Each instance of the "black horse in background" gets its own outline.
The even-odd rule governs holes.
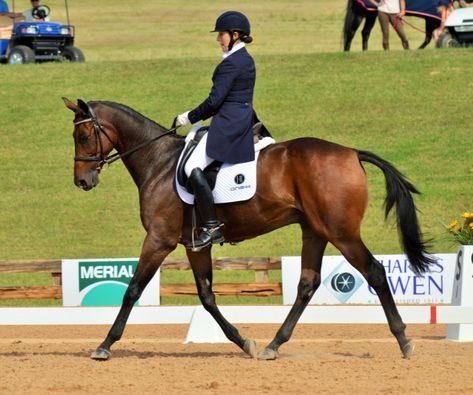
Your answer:
[[[377,19],[377,10],[372,6],[368,6],[361,0],[348,0],[343,30],[344,44],[344,51],[350,51],[351,44],[357,30],[365,18],[365,23],[362,32],[362,48],[365,52],[368,48],[368,42],[371,31]],[[436,14],[435,5],[435,0],[406,0],[406,15],[421,17],[425,20],[425,37],[424,42],[420,45],[419,49],[425,48],[431,41],[433,31],[440,26],[440,17]]]

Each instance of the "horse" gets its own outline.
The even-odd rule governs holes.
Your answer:
[[[343,32],[344,42],[344,51],[350,51],[352,41],[364,18],[365,22],[362,32],[362,50],[364,51],[368,50],[368,42],[371,31],[377,19],[377,11],[372,9],[368,9],[361,4],[358,0],[348,0],[344,22]],[[425,22],[425,39],[418,49],[423,49],[431,42],[433,31],[440,26],[440,18],[423,13],[412,13],[413,16],[424,18]]]
[[[332,243],[364,277],[379,296],[390,330],[396,338],[404,359],[412,355],[414,343],[406,337],[404,324],[393,299],[383,265],[375,259],[361,239],[360,226],[368,202],[367,179],[362,162],[372,163],[384,172],[387,190],[385,216],[396,205],[398,231],[403,248],[415,274],[425,273],[434,260],[427,251],[419,227],[413,196],[418,190],[389,162],[370,152],[358,150],[315,138],[304,137],[270,145],[260,152],[257,164],[257,186],[255,195],[247,201],[217,205],[218,218],[225,224],[223,231],[226,242],[242,242],[290,224],[298,223],[302,230],[301,273],[296,301],[272,341],[258,354],[254,340],[243,338],[235,327],[224,318],[217,306],[212,288],[212,267],[211,246],[197,252],[186,248],[201,303],[221,327],[227,338],[252,357],[266,360],[278,358],[278,348],[289,340],[296,324],[321,282],[322,257],[328,242]],[[101,167],[105,164],[121,158],[138,188],[141,220],[146,232],[137,268],[124,295],[120,310],[106,338],[90,356],[97,360],[106,360],[111,356],[110,348],[122,335],[128,318],[134,304],[167,255],[180,244],[189,246],[193,231],[192,206],[182,202],[176,192],[173,184],[179,156],[185,144],[185,137],[177,134],[174,129],[169,130],[125,105],[104,101],[85,102],[79,99],[76,104],[63,97],[65,106],[74,112],[74,127],[73,134],[75,149],[74,184],[87,192],[98,185]],[[109,156],[113,148],[118,152]]]

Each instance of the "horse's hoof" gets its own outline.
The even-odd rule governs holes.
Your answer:
[[[90,355],[91,359],[97,360],[104,361],[109,359],[111,355],[111,352],[103,348],[98,348]]]
[[[277,359],[279,355],[277,351],[269,348],[265,348],[260,354],[259,352],[258,359],[261,360],[273,360]]]
[[[249,355],[253,358],[257,359],[257,351],[256,342],[252,339],[246,339],[244,343],[244,345],[243,350]]]
[[[415,346],[414,342],[411,340],[401,348],[401,350],[403,354],[403,358],[408,359],[412,356],[413,352],[414,352]]]

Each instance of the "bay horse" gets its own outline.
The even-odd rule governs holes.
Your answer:
[[[388,285],[384,267],[374,258],[361,239],[360,226],[368,201],[367,178],[361,162],[372,163],[384,172],[387,189],[385,216],[396,205],[398,229],[403,248],[415,273],[420,274],[427,271],[433,259],[427,252],[420,231],[412,194],[418,193],[414,186],[388,162],[372,153],[349,148],[316,138],[299,138],[269,146],[260,153],[257,165],[257,188],[255,196],[248,201],[217,205],[218,218],[225,224],[223,231],[226,242],[238,242],[261,235],[290,224],[298,223],[302,230],[302,268],[296,300],[284,322],[273,339],[261,353],[257,354],[256,343],[251,339],[244,339],[233,325],[226,320],[217,307],[212,287],[212,269],[211,246],[199,252],[186,251],[193,272],[200,301],[221,327],[226,336],[246,353],[255,358],[275,359],[282,344],[288,341],[298,320],[321,282],[322,257],[328,242],[332,243],[365,278],[378,295],[386,315],[390,330],[397,340],[403,356],[409,359],[415,344],[405,336],[405,326],[399,314]],[[131,175],[139,191],[141,221],[147,233],[142,248],[137,268],[126,291],[117,317],[105,339],[91,355],[92,359],[103,360],[109,359],[111,346],[121,338],[132,307],[167,255],[180,244],[190,245],[192,230],[192,206],[182,203],[173,186],[178,158],[184,146],[184,138],[145,117],[127,106],[113,102],[99,101],[86,103],[79,99],[76,104],[64,98],[65,106],[74,112],[74,128],[73,135],[75,147],[74,184],[85,191],[97,186],[102,165],[120,157]],[[114,147],[118,153],[109,156]]]
[[[364,18],[365,22],[362,31],[362,50],[364,51],[368,50],[368,43],[371,31],[377,19],[377,11],[373,9],[368,9],[361,4],[358,0],[348,0],[344,22],[343,30],[344,46],[344,51],[350,51],[352,41]],[[419,49],[423,49],[431,42],[433,31],[440,26],[440,18],[431,16],[423,13],[407,13],[410,15],[420,17],[425,20],[425,37],[423,42],[419,47]]]

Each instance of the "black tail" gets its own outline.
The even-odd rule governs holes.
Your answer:
[[[353,27],[355,23],[356,16],[353,9],[352,0],[348,0],[344,22],[343,30],[344,50],[349,52],[350,48],[351,42],[355,33]]]
[[[360,161],[368,162],[377,166],[383,171],[386,181],[387,195],[385,201],[385,216],[387,217],[393,206],[396,205],[397,217],[397,224],[402,245],[414,272],[419,275],[428,271],[430,265],[437,261],[426,251],[427,247],[426,244],[422,239],[414,202],[412,195],[414,193],[418,194],[419,192],[395,167],[385,160],[370,152],[364,151],[358,151],[358,157]]]

